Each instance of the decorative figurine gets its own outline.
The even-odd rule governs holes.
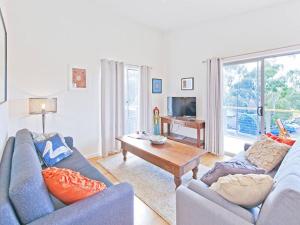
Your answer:
[[[153,130],[154,135],[160,135],[160,120],[159,111],[158,107],[155,107],[153,110]]]
[[[284,126],[281,120],[282,119],[278,119],[277,118],[276,123],[279,129],[279,137],[286,139],[286,138],[290,137],[289,133],[288,132]]]

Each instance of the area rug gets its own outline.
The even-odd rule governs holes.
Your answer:
[[[172,175],[156,166],[153,165],[140,158],[128,153],[126,162],[124,164],[122,154],[118,154],[98,161],[101,165],[113,175],[118,181],[130,183],[134,188],[135,195],[156,212],[170,224],[175,225],[176,223],[176,197],[175,186]],[[192,179],[192,171],[183,176],[183,185],[187,185]],[[209,168],[203,165],[199,165],[198,177],[201,177]]]

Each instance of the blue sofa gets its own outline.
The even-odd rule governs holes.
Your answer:
[[[299,211],[300,205],[300,138],[289,151],[278,168],[274,169],[269,175],[273,176],[275,181],[274,187],[262,205],[251,209],[247,209],[229,202],[213,191],[209,189],[205,184],[198,180],[192,182],[186,187],[182,186],[177,189],[176,196],[176,213],[177,225],[265,225],[300,225],[300,215]],[[243,151],[232,160],[241,160],[250,164],[250,163],[245,157],[245,152]],[[246,146],[246,149],[250,146]]]
[[[56,167],[67,168],[80,172],[81,174],[90,178],[104,182],[108,188],[102,192],[96,194],[85,199],[69,205],[65,205],[49,193],[43,179],[41,172],[42,168],[40,164],[38,156],[36,152],[31,134],[28,130],[24,129],[17,132],[16,136],[8,139],[2,157],[0,165],[0,225],[15,225],[19,224],[42,225],[127,225],[134,225],[133,210],[133,204],[134,195],[132,187],[126,183],[114,185],[109,181],[81,155],[77,149],[73,147],[73,140],[69,137],[65,138],[66,142],[74,151],[72,155],[55,165]]]

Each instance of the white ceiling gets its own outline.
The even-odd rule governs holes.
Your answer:
[[[122,16],[126,17],[139,23],[166,31],[193,25],[212,20],[216,20],[257,10],[274,6],[292,0],[95,0],[99,5],[113,11]]]

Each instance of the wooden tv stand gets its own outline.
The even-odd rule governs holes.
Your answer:
[[[161,119],[161,135],[163,135],[172,140],[187,144],[195,146],[199,148],[204,148],[205,144],[205,124],[204,120],[199,120],[191,118],[185,117],[178,117],[162,116]],[[193,128],[197,130],[197,138],[192,138],[177,134],[171,133],[171,126],[172,124],[176,124],[180,125],[184,127]],[[164,130],[164,126],[165,122],[167,125],[167,131],[165,134]],[[202,129],[203,131],[203,140],[201,140],[201,136],[200,133]]]

